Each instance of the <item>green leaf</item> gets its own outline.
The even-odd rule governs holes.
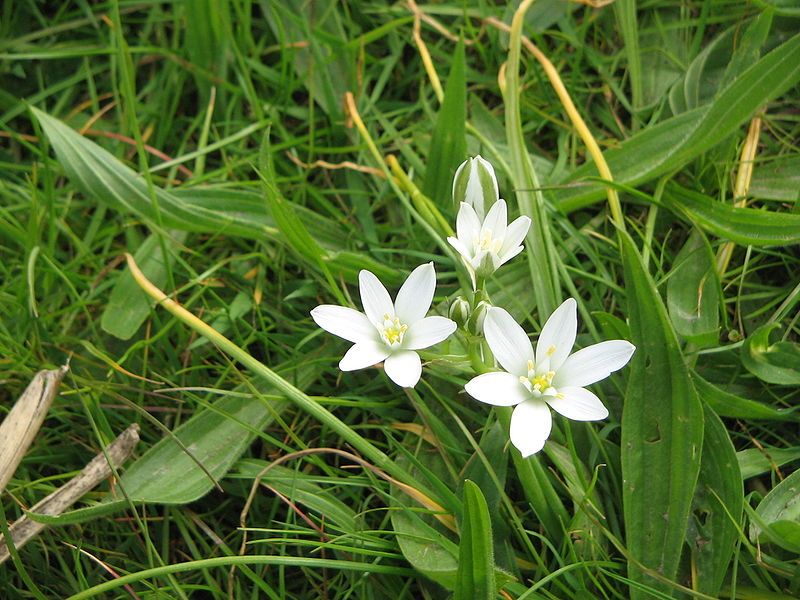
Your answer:
[[[128,340],[133,336],[151,313],[152,301],[135,282],[127,267],[118,277],[101,318],[101,327],[108,333],[122,340]],[[171,238],[165,239],[164,244],[168,253],[166,265],[158,235],[154,234],[149,236],[134,253],[135,260],[146,277],[161,289],[167,282],[168,270],[175,261],[178,251],[186,236],[185,232],[174,232]]]
[[[479,487],[467,478],[464,483],[464,516],[461,529],[458,569],[453,600],[494,600],[497,592],[494,574],[494,555],[491,522],[487,503]]]
[[[629,368],[629,379],[622,417],[622,447],[623,504],[627,546],[633,557],[645,567],[656,570],[670,581],[676,578],[698,475],[703,438],[703,411],[662,300],[630,237],[622,231],[619,236],[623,263],[632,341],[637,348]],[[647,576],[646,572],[630,563],[629,578],[669,593],[672,587]],[[631,598],[644,598],[646,593],[631,587]]]
[[[692,376],[695,388],[702,400],[720,416],[729,418],[786,421],[796,421],[800,419],[794,408],[790,409],[775,408],[766,404],[745,398],[726,391],[709,382],[694,372]]]
[[[764,246],[793,244],[800,243],[800,215],[748,208],[741,208],[715,200],[705,195],[682,187],[671,182],[666,188],[663,197],[668,207],[682,212],[693,222],[704,230],[718,237],[730,240],[743,245]]]
[[[773,161],[756,163],[749,192],[755,198],[797,203],[800,198],[800,155],[794,154]]]
[[[668,119],[633,136],[604,155],[616,181],[629,186],[636,186],[678,169],[731,135],[763,105],[787,91],[800,80],[800,34],[791,38],[767,54],[727,86],[709,105],[697,108]],[[595,165],[591,162],[576,169],[563,183],[567,186],[554,193],[557,204],[564,211],[569,212],[590,204],[604,197],[606,186],[585,182],[586,178],[595,177],[597,173]]]
[[[670,316],[676,332],[685,339],[699,346],[714,345],[719,341],[719,322],[720,288],[714,256],[708,243],[699,232],[693,231],[677,256],[667,284],[667,302]]]
[[[391,512],[390,519],[401,553],[413,568],[448,590],[453,590],[456,584],[458,565],[458,547],[442,533],[424,520],[421,516],[404,506],[407,501],[403,494],[395,489],[392,495],[393,502],[402,505]]]
[[[462,39],[457,46],[453,57],[442,104],[434,128],[427,160],[424,183],[422,191],[429,198],[441,209],[449,209],[451,202],[452,179],[459,164],[466,159],[466,90],[464,45]]]
[[[759,328],[744,340],[741,350],[741,360],[746,369],[764,382],[782,385],[800,385],[800,345],[792,342],[782,341],[770,344],[769,338],[772,331],[782,326],[778,323],[770,323]]]
[[[158,205],[157,209],[153,204],[146,182],[138,174],[107,151],[79,134],[58,120],[35,108],[31,108],[51,143],[60,162],[70,180],[78,186],[86,195],[95,198],[117,210],[134,215],[152,224],[161,223],[164,227],[197,232],[234,235],[262,239],[268,232],[263,225],[240,220],[222,210],[214,210],[197,206],[190,206],[170,192],[156,187],[154,191]]]
[[[794,472],[770,491],[759,504],[756,510],[757,519],[752,522],[750,528],[750,536],[753,541],[760,539],[773,542],[785,549],[800,554],[800,470]]]
[[[135,503],[146,503],[179,505],[195,501],[210,491],[218,480],[223,477],[249,447],[256,435],[291,404],[282,399],[265,399],[270,390],[256,381],[255,386],[262,392],[254,397],[239,395],[222,397],[198,412],[150,448],[124,472],[119,482],[128,498]],[[37,520],[55,525],[78,523],[124,509],[128,504],[124,497],[108,495],[101,503],[67,512],[58,517],[47,517],[43,515],[30,515]],[[298,379],[297,386],[306,387],[315,375],[315,370],[307,365],[302,371],[291,371]]]
[[[704,411],[705,428],[700,472],[693,505],[692,519],[694,527],[690,527],[687,541],[694,554],[697,576],[697,590],[714,597],[718,597],[736,546],[744,504],[743,485],[735,450],[725,427],[720,418],[706,405]]]
[[[750,448],[737,452],[737,458],[743,481],[744,480],[771,472],[790,462],[800,459],[800,447],[788,448],[782,448],[769,447],[765,448]]]

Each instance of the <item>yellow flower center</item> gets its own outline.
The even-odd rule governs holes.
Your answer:
[[[533,361],[529,360],[527,364],[527,376],[520,376],[519,380],[528,390],[538,397],[552,387],[552,381],[556,374],[553,370],[537,374]],[[550,353],[548,348],[548,355]]]
[[[492,252],[496,253],[499,252],[502,246],[502,239],[494,239],[491,230],[485,230],[476,241],[477,250]]]
[[[409,329],[407,325],[402,323],[398,317],[391,318],[388,314],[385,314],[381,333],[383,339],[391,346],[401,345],[405,332]]]

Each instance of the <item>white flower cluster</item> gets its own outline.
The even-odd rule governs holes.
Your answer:
[[[481,374],[467,382],[465,389],[475,399],[494,406],[514,406],[509,437],[524,457],[542,450],[552,426],[551,408],[565,417],[579,421],[603,420],[609,413],[598,397],[584,387],[607,377],[627,364],[636,348],[625,340],[612,340],[590,346],[571,354],[577,331],[577,303],[571,297],[555,310],[544,325],[534,350],[527,334],[508,312],[498,307],[485,308],[486,301],[479,301],[483,335],[501,370]],[[362,369],[382,362],[387,376],[401,387],[414,387],[421,377],[422,365],[418,351],[442,342],[457,330],[457,322],[442,316],[426,316],[433,301],[436,279],[433,262],[415,268],[402,286],[393,302],[387,290],[373,273],[362,269],[359,275],[359,289],[364,312],[343,306],[321,305],[311,311],[312,318],[322,329],[354,343],[338,364],[342,371]],[[484,158],[477,156],[464,162],[456,172],[453,187],[454,200],[459,203],[455,237],[447,238],[461,257],[475,287],[498,268],[523,250],[522,244],[532,221],[526,216],[521,216],[508,225],[506,202],[499,198],[499,189],[493,168]],[[467,327],[465,318],[470,309],[477,315],[479,311],[460,298],[451,316],[464,313],[458,321]]]

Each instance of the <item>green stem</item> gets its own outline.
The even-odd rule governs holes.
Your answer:
[[[163,576],[175,573],[236,565],[253,564],[329,569],[348,570],[365,573],[379,573],[412,577],[416,574],[412,569],[387,565],[332,559],[284,556],[261,556],[227,556],[173,564],[141,571],[122,576],[98,585],[70,596],[67,600],[82,600],[96,596],[117,588],[144,580]]]

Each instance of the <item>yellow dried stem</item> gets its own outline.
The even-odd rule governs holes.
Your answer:
[[[521,36],[521,43],[539,62],[577,132],[586,146],[596,165],[600,176],[607,181],[613,181],[613,177],[610,169],[596,140],[575,106],[555,67],[543,52],[527,37]],[[610,211],[614,222],[621,230],[625,231],[625,226],[618,194],[613,187],[607,185],[606,192]],[[511,32],[511,27],[494,17],[489,17],[483,21],[489,25],[506,32]]]
[[[751,121],[746,139],[742,147],[737,175],[734,187],[734,207],[744,207],[752,178],[754,161],[757,150],[762,121],[760,114]],[[734,245],[730,240],[719,248],[717,256],[717,268],[720,278],[725,274],[731,259]]]

